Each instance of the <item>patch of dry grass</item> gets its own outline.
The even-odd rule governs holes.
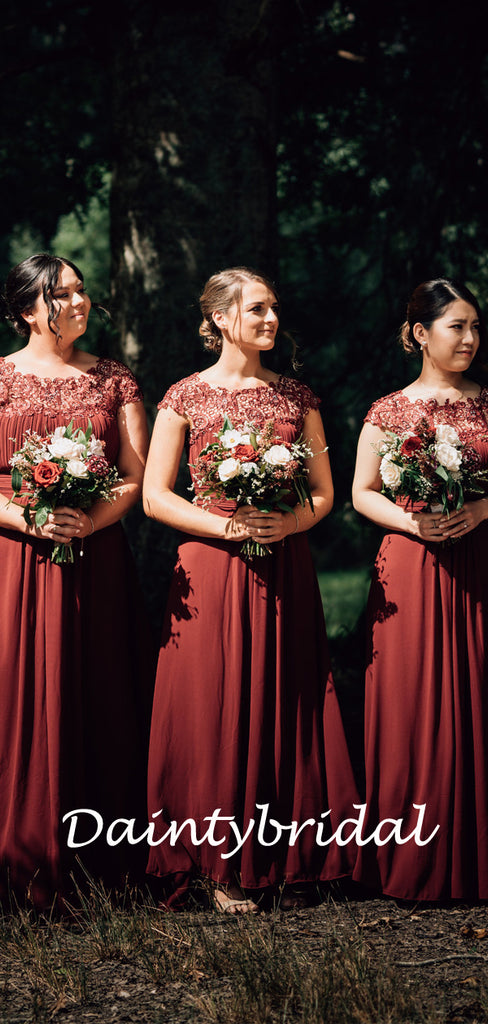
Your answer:
[[[277,910],[259,916],[234,919],[211,912],[171,914],[157,908],[148,897],[129,891],[116,898],[93,883],[69,917],[62,919],[20,908],[0,921],[0,1024],[46,1023],[58,1017],[68,1024],[125,1020],[153,1024],[188,1021],[221,1024],[365,1024],[396,1024],[401,1021],[429,1024],[443,1020],[432,1006],[425,1006],[417,990],[400,977],[384,956],[372,956],[364,936],[352,921],[347,934],[336,929],[334,903],[319,928],[311,910],[303,928],[298,917]]]

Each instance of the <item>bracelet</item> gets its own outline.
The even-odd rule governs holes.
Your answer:
[[[298,518],[296,513],[294,509],[293,508],[289,510],[293,513],[293,514],[295,518],[295,527],[293,531],[293,535],[297,532],[299,524]]]
[[[95,531],[95,528],[94,523],[92,518],[88,512],[85,512],[86,515],[90,521],[91,525],[91,533],[88,535],[92,535]]]

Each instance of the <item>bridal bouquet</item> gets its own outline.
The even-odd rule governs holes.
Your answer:
[[[307,442],[299,438],[293,442],[286,442],[276,433],[273,421],[268,421],[260,430],[248,424],[235,428],[226,415],[222,428],[218,431],[214,440],[201,450],[194,467],[194,485],[207,503],[211,497],[222,497],[236,502],[238,506],[246,504],[252,505],[262,512],[269,512],[277,508],[283,511],[291,511],[292,507],[288,502],[291,492],[295,493],[302,507],[307,500],[313,511],[313,502],[308,481],[308,470],[304,463],[314,455]],[[241,546],[241,553],[246,559],[271,554],[272,548],[249,538]]]
[[[488,469],[482,469],[479,453],[469,445],[462,442],[454,428],[446,424],[435,426],[423,416],[414,429],[401,434],[386,430],[386,438],[372,447],[381,456],[380,471],[383,492],[394,501],[397,497],[407,498],[406,505],[421,501],[432,511],[441,510],[444,514],[463,507],[465,496],[474,497],[486,494],[488,481]]]
[[[44,526],[50,512],[60,505],[88,510],[96,500],[113,501],[112,486],[120,480],[116,468],[109,463],[104,454],[105,443],[93,436],[92,425],[89,420],[86,431],[74,429],[72,421],[67,427],[59,426],[48,437],[42,437],[33,431],[26,431],[23,445],[10,458],[13,498],[20,496],[26,500],[23,515],[28,525]],[[75,561],[71,543],[55,543],[50,559],[57,564]]]

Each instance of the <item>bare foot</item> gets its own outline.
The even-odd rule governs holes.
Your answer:
[[[220,912],[238,916],[243,915],[248,913],[255,914],[259,912],[259,907],[251,899],[247,899],[240,894],[234,889],[226,890],[216,888],[213,893],[214,906]]]

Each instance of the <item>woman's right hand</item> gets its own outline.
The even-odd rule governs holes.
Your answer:
[[[31,527],[26,528],[27,535],[34,535],[38,538],[66,544],[70,543],[79,533],[81,526],[80,516],[77,510],[67,507],[59,506],[53,512],[49,513],[46,522],[41,526],[35,526],[33,518]]]
[[[410,513],[410,517],[413,528],[411,532],[425,542],[434,543],[442,542],[445,538],[445,532],[439,527],[442,520],[442,512],[433,513],[420,512],[418,513]]]
[[[250,537],[251,533],[248,527],[249,513],[254,510],[253,506],[244,505],[238,507],[231,517],[224,520],[224,531],[223,536],[225,540],[244,541]]]

